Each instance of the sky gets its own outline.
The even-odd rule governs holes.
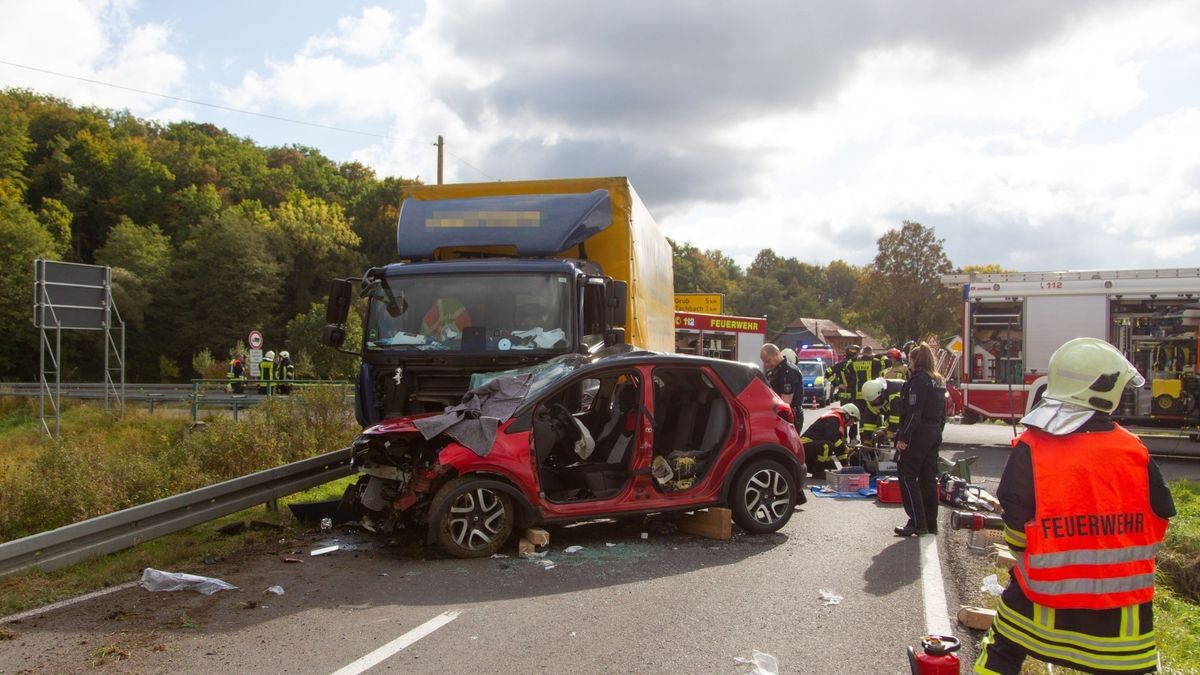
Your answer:
[[[870,264],[881,235],[908,220],[933,228],[954,266],[996,264],[1017,271],[1197,267],[1200,262],[1200,4],[1192,0],[903,0],[684,0],[583,2],[574,0],[438,0],[377,3],[257,0],[153,3],[128,0],[0,0],[0,87],[26,87],[83,104],[128,110],[146,119],[207,121],[265,145],[313,146],[336,161],[362,161],[378,173],[436,182],[436,137],[446,137],[446,182],[627,175],[668,237],[727,254],[746,267],[763,247],[806,262]],[[117,89],[63,75],[174,97]],[[307,122],[299,124],[224,109]]]

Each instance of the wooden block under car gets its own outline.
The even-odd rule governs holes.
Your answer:
[[[993,544],[994,563],[998,566],[1002,566],[1010,569],[1016,562],[1014,554],[1010,548],[1003,544]]]
[[[547,530],[539,528],[528,528],[525,533],[525,537],[535,545],[543,547],[548,546],[550,542],[550,536]]]
[[[729,540],[732,536],[732,515],[729,508],[713,507],[706,510],[697,511],[676,521],[676,525],[681,532],[718,540]]]
[[[518,547],[518,555],[520,558],[524,558],[534,553],[536,550],[534,543],[527,538],[523,537],[519,540]]]
[[[991,625],[996,615],[996,610],[970,606],[962,606],[959,611],[957,617],[959,623],[969,628],[977,630],[987,630]]]

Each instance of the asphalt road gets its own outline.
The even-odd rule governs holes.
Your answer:
[[[332,673],[403,637],[403,647],[369,672],[745,673],[750,667],[735,661],[757,650],[776,657],[781,673],[907,673],[905,649],[926,632],[919,540],[894,538],[891,529],[905,520],[899,507],[868,501],[810,497],[781,532],[764,536],[737,534],[732,541],[716,541],[676,534],[652,534],[642,540],[642,521],[600,522],[550,528],[549,569],[541,562],[509,558],[461,561],[416,544],[397,545],[345,530],[305,537],[194,570],[236,584],[240,589],[206,596],[191,592],[153,593],[133,587],[4,625],[12,639],[0,642],[0,673],[95,671],[97,667],[124,672],[243,672]],[[944,458],[977,457],[972,466],[974,482],[994,485],[1002,469],[1011,432],[1005,427],[947,426]],[[946,607],[976,603],[982,557],[965,549],[966,533],[949,531],[945,507],[938,543]],[[1200,461],[1159,460],[1168,478],[1200,478]],[[312,558],[308,552],[336,537],[343,550]],[[978,634],[959,629],[969,659]],[[299,551],[303,564],[285,564],[280,557]],[[825,604],[822,590],[842,597],[838,604]],[[263,594],[272,585],[283,586],[284,596]]]

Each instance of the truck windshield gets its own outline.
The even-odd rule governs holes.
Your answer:
[[[572,295],[570,279],[564,275],[530,274],[480,274],[450,278],[442,276],[392,276],[379,280],[369,290],[369,309],[364,334],[367,351],[444,350],[468,352],[502,351],[561,352],[569,350],[573,339],[570,310]]]

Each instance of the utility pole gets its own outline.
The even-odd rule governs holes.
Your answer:
[[[439,185],[443,184],[443,165],[444,161],[443,157],[444,149],[444,140],[442,135],[438,135],[436,144],[437,148],[437,184]]]

